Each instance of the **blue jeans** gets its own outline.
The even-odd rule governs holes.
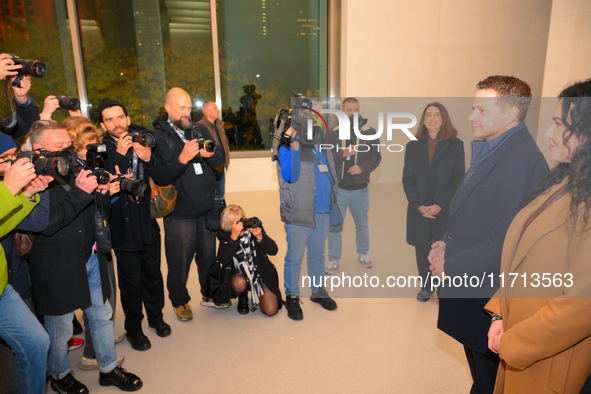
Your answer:
[[[343,216],[343,220],[345,219],[347,207],[348,207],[353,217],[356,229],[356,245],[358,254],[368,253],[370,246],[368,220],[369,202],[369,194],[367,187],[363,189],[350,191],[338,188],[337,202]],[[330,232],[328,239],[328,247],[329,251],[328,256],[328,260],[334,260],[338,262],[341,257],[342,247],[342,236],[341,232]]]
[[[40,394],[45,393],[46,379],[46,368],[47,354],[49,347],[49,337],[43,327],[11,285],[7,285],[0,299],[0,335],[12,349],[16,356],[17,362],[17,377],[18,393],[25,393]]]
[[[300,277],[301,266],[305,251],[307,246],[307,260],[308,274],[311,279],[311,288],[314,293],[318,291],[318,285],[322,284],[324,272],[325,248],[329,225],[329,213],[320,214],[315,212],[315,219],[316,227],[312,228],[303,226],[285,224],[286,235],[288,246],[287,253],[285,258],[284,275],[284,285],[286,289],[286,295],[300,296],[300,290],[298,285]]]
[[[214,170],[212,170],[214,174],[215,178],[215,179],[218,183],[218,187],[215,192],[216,195],[219,195],[224,196],[225,192],[225,168],[223,168],[221,173]]]
[[[83,309],[89,321],[91,335],[96,354],[96,358],[101,372],[107,373],[117,366],[117,357],[114,345],[114,328],[113,323],[110,319],[112,314],[112,309],[108,300],[103,303],[103,298],[98,259],[97,255],[91,255],[86,264],[92,306]],[[51,344],[48,362],[49,369],[54,379],[61,379],[70,373],[67,342],[71,338],[73,329],[72,322],[74,311],[66,314],[57,316],[45,315],[45,324]]]

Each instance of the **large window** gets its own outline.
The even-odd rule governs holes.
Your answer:
[[[133,122],[149,127],[154,119],[163,112],[166,90],[176,86],[185,89],[193,99],[193,121],[201,119],[201,106],[205,100],[216,100],[221,109],[233,151],[270,150],[269,134],[270,120],[279,109],[290,105],[290,98],[297,93],[319,97],[327,96],[327,0],[283,1],[249,0],[36,0],[30,2],[4,0],[1,23],[3,50],[46,62],[49,71],[45,78],[34,81],[31,95],[41,104],[47,94],[64,94],[82,98],[83,113],[96,121],[95,111],[100,101],[106,97],[116,99],[125,104]],[[71,33],[68,15],[73,15],[76,29]],[[78,68],[74,66],[73,58],[78,59]],[[24,17],[14,17],[20,12]]]

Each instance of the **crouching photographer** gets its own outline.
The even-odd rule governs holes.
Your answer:
[[[221,220],[221,231],[218,231],[217,236],[220,242],[217,257],[219,263],[232,269],[231,285],[232,293],[239,297],[237,311],[241,314],[248,314],[250,310],[254,311],[260,306],[261,312],[268,316],[274,316],[280,308],[282,300],[280,291],[277,271],[275,267],[270,261],[267,255],[276,255],[279,250],[274,240],[269,237],[264,230],[262,224],[258,218],[247,219],[243,209],[237,205],[231,205],[222,211]],[[251,289],[251,308],[249,308],[248,292]]]
[[[122,172],[127,178],[122,179],[121,190],[112,200],[112,209],[110,219],[113,242],[112,246],[117,258],[118,281],[121,294],[121,302],[125,315],[126,336],[133,349],[143,351],[152,348],[148,338],[143,332],[141,325],[144,316],[142,311],[145,306],[149,326],[155,328],[156,334],[162,338],[171,335],[171,327],[163,321],[164,293],[163,278],[161,272],[161,243],[160,230],[156,220],[151,218],[149,177],[161,171],[163,165],[152,152],[156,142],[153,133],[142,127],[132,123],[123,104],[113,99],[102,99],[97,112],[101,127],[107,134],[104,140],[107,150],[106,169],[113,172]]]
[[[319,304],[326,310],[336,310],[337,304],[327,294],[323,281],[326,239],[328,235],[331,209],[336,202],[337,186],[337,178],[332,154],[328,151],[319,149],[323,136],[322,130],[318,123],[317,112],[312,109],[312,101],[302,97],[296,97],[293,110],[283,109],[276,115],[274,125],[274,147],[278,145],[277,154],[277,170],[280,189],[280,206],[281,220],[285,223],[288,245],[284,270],[284,283],[286,290],[286,307],[289,317],[294,320],[303,320],[303,314],[300,304],[300,290],[298,286],[302,261],[306,250],[308,270],[311,280],[312,294],[310,300]],[[314,119],[316,124],[309,134],[307,129],[308,119]]]
[[[49,346],[49,336],[27,305],[9,282],[8,260],[13,256],[6,256],[4,248],[0,245],[0,335],[12,349],[16,356],[17,380],[17,389],[19,393],[29,393],[40,394],[45,392],[45,368]],[[33,164],[26,158],[19,159],[14,161],[17,145],[10,137],[0,133],[0,196],[0,238],[5,239],[29,214],[40,201],[37,193],[47,188],[48,183],[52,178],[47,176],[37,175]],[[3,385],[9,385],[8,377],[3,377]]]
[[[34,303],[39,314],[45,314],[45,326],[49,334],[51,343],[48,365],[51,376],[51,386],[55,391],[84,393],[88,391],[85,385],[75,379],[71,371],[67,353],[67,343],[72,333],[72,321],[75,309],[82,308],[88,317],[92,339],[96,350],[96,359],[100,368],[99,383],[104,386],[113,385],[125,391],[137,391],[143,384],[140,378],[118,366],[115,343],[111,304],[108,300],[110,289],[107,267],[107,257],[111,249],[109,229],[106,223],[110,209],[109,183],[99,183],[92,171],[70,166],[71,172],[63,177],[59,177],[49,186],[50,214],[47,229],[37,235],[30,253],[30,270]],[[50,152],[56,152],[71,146],[71,139],[63,124],[58,122],[43,122],[40,127],[33,127],[29,133],[34,150],[44,149]]]

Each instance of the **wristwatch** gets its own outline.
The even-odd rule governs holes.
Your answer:
[[[494,322],[498,320],[502,320],[502,317],[498,315],[493,315],[491,319],[491,322]]]

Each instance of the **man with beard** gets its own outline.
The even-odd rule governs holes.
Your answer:
[[[123,174],[130,174],[134,179],[143,181],[147,196],[136,196],[122,190],[112,201],[112,209],[110,218],[113,249],[117,258],[118,281],[121,294],[121,302],[125,315],[126,336],[133,349],[143,351],[151,348],[151,343],[142,330],[141,324],[143,317],[142,310],[145,306],[149,326],[155,329],[158,336],[167,338],[171,333],[171,328],[163,319],[162,311],[164,304],[163,280],[161,272],[161,245],[160,230],[156,220],[151,218],[148,177],[159,171],[158,166],[161,163],[156,161],[151,148],[138,142],[133,142],[130,133],[147,133],[147,129],[131,123],[125,106],[116,100],[105,98],[100,103],[97,112],[97,117],[102,128],[107,134],[103,141],[107,148],[107,157],[104,167],[113,174],[118,170]]]
[[[178,194],[175,210],[164,219],[165,237],[165,250],[168,267],[167,287],[170,299],[179,319],[183,321],[191,320],[193,316],[189,303],[190,297],[186,286],[191,262],[195,257],[202,294],[201,305],[222,308],[228,307],[229,304],[217,305],[205,297],[205,287],[208,271],[215,262],[215,233],[206,227],[206,214],[213,206],[215,191],[217,187],[212,168],[223,164],[222,156],[217,148],[214,152],[208,152],[196,141],[200,133],[205,140],[211,140],[212,136],[205,125],[192,123],[190,116],[192,108],[191,96],[181,88],[172,88],[167,92],[165,104],[166,113],[153,122],[159,151],[166,171],[152,179],[159,185],[175,184]]]

